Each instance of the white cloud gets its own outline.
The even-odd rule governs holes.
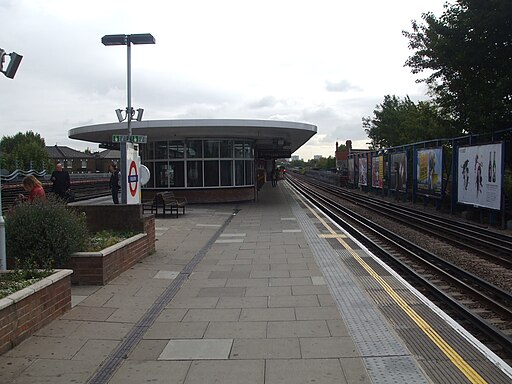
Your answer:
[[[126,47],[103,47],[101,37],[106,34],[127,33],[153,33],[157,44],[132,46],[132,106],[145,108],[144,119],[189,118],[243,118],[279,119],[317,124],[319,134],[297,152],[304,157],[320,154],[327,156],[334,154],[335,140],[365,141],[366,137],[361,125],[361,118],[370,115],[386,94],[426,99],[424,88],[403,64],[410,54],[401,30],[410,29],[412,19],[420,19],[422,12],[431,11],[440,15],[444,0],[398,0],[391,2],[364,0],[353,2],[322,0],[311,2],[260,0],[237,1],[233,0],[146,1],[122,0],[76,2],[65,0],[0,0],[0,15],[3,31],[0,46],[8,52],[15,51],[25,56],[13,81],[2,77],[0,99],[1,135],[13,135],[20,131],[32,130],[41,134],[48,144],[70,145],[80,150],[91,145],[67,139],[68,130],[76,126],[116,121],[114,110],[126,106]]]

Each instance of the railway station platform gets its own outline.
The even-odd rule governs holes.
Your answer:
[[[257,202],[215,205],[190,205],[185,215],[156,219],[156,252],[105,286],[73,286],[73,309],[0,357],[0,383],[18,384],[59,383],[165,383],[188,384],[221,383],[225,384],[380,383],[512,383],[512,369],[444,315],[419,293],[377,260],[365,249],[293,192],[283,180],[276,187],[266,184],[259,193]],[[110,199],[99,200],[108,204]]]

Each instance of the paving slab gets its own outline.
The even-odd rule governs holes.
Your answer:
[[[267,333],[267,322],[263,321],[258,322],[210,322],[204,335],[205,338],[219,338],[217,339],[228,338],[236,339],[245,338],[265,338]]]
[[[233,343],[233,339],[202,339],[200,340],[190,339],[188,340],[170,340],[158,358],[158,360],[209,360],[228,359]]]
[[[81,383],[85,383],[92,373],[96,368],[96,362],[87,360],[38,359],[25,370],[15,379],[15,384],[58,384]]]
[[[357,357],[357,350],[354,343],[350,337],[309,337],[305,338],[300,338],[300,345],[303,358],[330,358],[353,357]]]
[[[340,363],[338,359],[294,359],[292,360],[277,359],[273,360],[267,360],[266,365],[265,384],[308,384],[312,383],[333,384],[348,384]]]
[[[199,339],[205,337],[205,332],[209,324],[206,320],[199,322],[155,322],[147,331],[144,336],[144,339],[164,339],[168,340],[173,339]]]
[[[264,384],[265,372],[265,360],[246,360],[242,361],[224,360],[219,361],[193,361],[184,384],[203,384],[207,383],[238,384]]]
[[[190,366],[190,362],[180,361],[148,361],[126,360],[108,383],[111,384],[132,384],[151,383],[182,384],[184,381]]]
[[[313,321],[274,321],[268,322],[267,329],[267,338],[278,338],[301,337],[327,337],[331,335],[326,321],[318,320]]]
[[[292,358],[297,359],[301,359],[301,354],[299,340],[298,338],[287,338],[265,339],[252,339],[247,338],[243,339],[235,339],[233,345],[231,355],[231,359],[240,359],[244,360],[251,359],[288,359]]]

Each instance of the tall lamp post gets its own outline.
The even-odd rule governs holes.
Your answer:
[[[151,34],[148,33],[144,34],[134,34],[128,35],[124,34],[108,35],[103,36],[101,41],[105,46],[122,45],[127,45],[127,102],[126,115],[129,140],[132,137],[132,131],[131,122],[134,112],[131,105],[131,44],[155,44],[155,39]],[[127,204],[128,179],[127,174],[123,173],[121,179],[121,204]],[[126,145],[122,142],[120,146],[121,150],[121,159],[122,169],[126,169],[127,157]],[[124,121],[120,116],[120,112],[115,111],[118,115],[119,120]]]
[[[23,57],[20,55],[14,52],[7,54],[4,50],[0,48],[0,70],[7,78],[13,79],[20,63]],[[1,196],[1,174],[0,177],[0,270],[7,270],[6,249],[5,224],[3,216],[3,212]],[[5,61],[5,56],[10,56],[10,60],[8,65],[6,69],[3,69],[3,65]]]

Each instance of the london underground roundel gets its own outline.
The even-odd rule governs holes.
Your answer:
[[[135,197],[137,193],[139,180],[138,179],[138,172],[137,167],[135,161],[131,161],[129,169],[128,177],[128,181],[130,193],[132,197]]]

